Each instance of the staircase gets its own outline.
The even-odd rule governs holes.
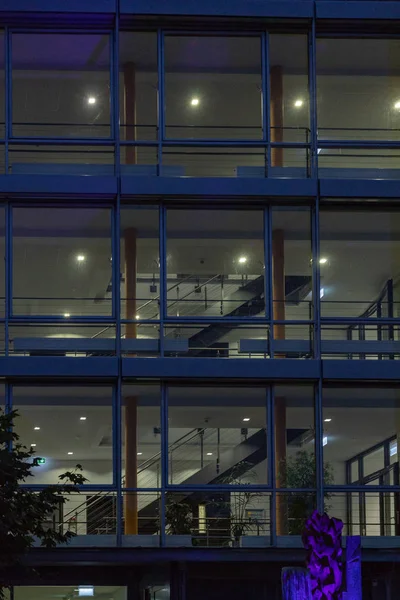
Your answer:
[[[169,475],[171,484],[199,485],[228,482],[233,473],[245,478],[246,473],[266,458],[267,452],[265,429],[249,429],[246,436],[242,436],[239,429],[223,429],[201,428],[191,430],[169,446]],[[80,535],[116,534],[117,508],[116,495],[114,491],[97,493],[86,497],[82,503],[65,514],[59,528],[65,531],[70,530]],[[159,499],[156,493],[138,493],[139,534],[155,534],[159,529]],[[139,465],[138,474],[138,488],[156,488],[161,486],[161,452]],[[205,448],[213,448],[212,458],[208,456]],[[182,499],[188,495],[184,494]]]

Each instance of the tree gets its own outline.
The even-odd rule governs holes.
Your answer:
[[[311,489],[316,487],[315,457],[315,453],[305,450],[300,450],[294,455],[288,457],[281,462],[280,469],[282,487],[296,489],[307,488]],[[295,493],[286,496],[286,504],[288,528],[288,534],[295,535],[302,535],[306,519],[312,514],[315,508],[315,493]],[[332,467],[330,463],[324,463],[324,481],[325,485],[332,485],[334,480]],[[325,492],[325,499],[329,499],[330,495]],[[329,507],[325,505],[325,512]]]
[[[0,600],[4,599],[6,590],[10,587],[10,569],[23,569],[23,558],[34,544],[48,548],[67,543],[75,534],[50,525],[47,519],[58,508],[67,501],[67,496],[72,493],[79,493],[79,486],[88,480],[81,474],[82,469],[81,465],[76,465],[75,469],[59,476],[60,483],[37,491],[20,486],[34,475],[34,470],[38,465],[34,458],[35,452],[33,448],[28,449],[19,442],[19,436],[14,429],[14,421],[20,416],[16,410],[6,414],[0,408]]]

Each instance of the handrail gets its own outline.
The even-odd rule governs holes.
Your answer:
[[[218,274],[213,276],[205,282],[192,290],[185,295],[169,304],[168,307],[172,306],[177,303],[180,302],[198,290],[210,283],[214,280],[222,276],[220,275],[222,274]]]
[[[172,452],[193,439],[205,431],[205,428],[195,428],[187,433],[170,445],[168,452]],[[141,464],[137,472],[139,474],[145,471],[149,467],[153,465],[161,456],[161,451],[160,451]],[[83,512],[88,503],[87,499],[77,507],[66,514],[63,518],[63,525],[70,515],[77,516]],[[95,498],[100,496],[103,497],[107,497],[115,491],[110,489],[108,492],[99,491],[90,498],[90,503]],[[189,435],[190,437],[185,440]],[[121,481],[124,482],[125,478]]]

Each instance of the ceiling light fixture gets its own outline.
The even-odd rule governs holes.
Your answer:
[[[78,595],[81,596],[94,596],[94,587],[92,586],[79,586],[78,591]]]
[[[294,106],[297,108],[299,108],[303,106],[304,102],[302,99],[298,99],[294,102]]]
[[[71,451],[66,454],[70,455],[73,455],[73,452]]]
[[[239,256],[238,262],[241,264],[245,264],[247,261],[247,257],[243,256],[241,256],[240,258]]]
[[[394,107],[396,110],[400,110],[400,101],[396,101],[395,105],[394,103]]]
[[[328,261],[328,259],[326,258],[320,258],[319,263],[322,264],[326,264]]]
[[[141,452],[137,452],[137,456],[141,456],[143,453]]]
[[[323,439],[323,446],[326,446],[328,442],[328,440],[327,436],[324,436]]]
[[[322,299],[324,297],[325,293],[325,291],[323,287],[321,288],[320,289],[320,299]]]
[[[85,416],[81,416],[80,419],[80,421],[86,421],[87,417]]]
[[[327,423],[332,421],[332,419],[331,418],[328,418],[324,419],[324,422],[328,422]]]
[[[200,102],[198,97],[193,97],[190,102],[192,107],[198,106]]]
[[[31,447],[35,447],[38,445],[36,443],[32,443],[31,446]]]
[[[96,102],[96,98],[93,96],[89,96],[91,97],[88,97],[87,101],[89,105],[94,105]]]
[[[250,420],[250,418],[248,417],[246,417],[244,418],[243,419],[244,422],[249,422]]]
[[[140,319],[140,315],[136,315],[135,319],[136,317],[136,320],[139,320]]]
[[[76,260],[79,262],[84,262],[86,257],[84,255],[80,254],[78,256],[77,254]]]
[[[71,316],[70,313],[64,313],[64,318],[69,318]]]
[[[213,453],[211,452],[207,452],[207,456],[212,456]]]
[[[40,426],[35,426],[34,429],[35,431],[39,431],[40,430]]]

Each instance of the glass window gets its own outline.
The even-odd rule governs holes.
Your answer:
[[[247,485],[266,484],[268,480],[266,434],[266,392],[264,388],[188,386],[171,386],[168,391],[168,409],[169,425],[168,434],[169,454],[168,458],[169,472],[169,483],[190,485],[221,484]]]
[[[144,319],[159,319],[160,282],[159,277],[160,266],[159,261],[159,218],[158,207],[151,207],[147,208],[124,206],[121,211],[121,318],[135,322],[135,327],[131,325],[126,325],[126,334],[131,337],[139,337],[142,329],[137,321]]]
[[[111,243],[111,211],[106,208],[59,208],[54,207],[19,207],[13,209],[13,310],[15,315],[48,315],[62,317],[66,320],[79,316],[111,316],[112,276]]]
[[[26,483],[37,484],[57,484],[59,475],[74,468],[78,464],[82,465],[83,470],[82,474],[88,479],[87,484],[111,484],[113,480],[112,458],[113,454],[112,387],[86,386],[13,386],[13,406],[20,414],[15,423],[15,430],[19,434],[21,443],[27,447],[33,447],[37,458],[42,458],[46,461],[34,468],[34,477]],[[77,498],[80,503],[84,502],[84,497]]]
[[[121,141],[150,140],[157,140],[158,108],[158,82],[157,59],[157,34],[152,32],[120,32],[119,38],[120,44],[120,113]],[[131,165],[141,162],[138,158],[138,149],[132,147],[128,149],[125,145],[121,150],[127,156],[121,156],[121,160],[124,164]]]
[[[215,317],[234,316],[239,317],[265,316],[264,279],[264,251],[263,212],[259,210],[169,210],[167,217],[167,248],[168,316]],[[215,343],[219,339],[217,333],[211,342]]]
[[[110,136],[110,47],[109,36],[105,34],[17,33],[12,36],[12,89],[13,132],[14,136],[31,137],[97,138]]]
[[[127,588],[118,586],[108,586],[86,585],[86,578],[83,584],[77,582],[76,585],[62,586],[15,586],[13,589],[15,600],[51,600],[56,597],[69,598],[76,600],[83,596],[79,594],[79,588],[84,588],[93,589],[93,594],[89,594],[96,600],[96,598],[103,598],[107,596],[108,600],[126,600],[127,596]]]
[[[240,139],[262,139],[261,66],[261,42],[259,37],[169,36],[165,37],[165,95],[167,136],[171,138],[217,138]]]
[[[358,37],[353,39],[342,39],[338,38],[317,40],[317,83],[318,105],[318,128],[320,138],[328,140],[336,139],[351,140],[399,140],[400,105],[398,63],[400,55],[400,41],[396,39],[362,39]]]
[[[272,142],[283,142],[287,141],[309,143],[310,139],[309,131],[310,121],[310,114],[308,84],[308,44],[306,35],[293,35],[271,34],[269,38],[270,72],[270,121],[271,133],[270,138]],[[271,152],[272,167],[279,167],[284,166],[284,158],[283,149],[274,148]]]
[[[306,320],[312,318],[312,269],[311,236],[311,218],[309,208],[274,207],[272,214],[272,259],[274,320]],[[288,327],[286,331],[284,327],[276,325],[274,335],[276,339],[299,337],[300,332],[298,328]],[[307,326],[304,331],[306,340],[309,336]]]
[[[316,487],[315,454],[314,390],[312,386],[300,385],[277,385],[274,389],[274,417],[276,486],[278,490],[284,488],[305,488],[312,489]],[[278,535],[293,534],[300,535],[304,527],[304,521],[311,513],[315,506],[315,494],[311,492],[293,494],[279,493],[276,499],[276,526]]]
[[[370,485],[391,485],[399,477],[397,460],[390,459],[390,453],[393,444],[390,438],[398,435],[398,429],[400,410],[400,390],[396,388],[356,387],[323,388],[323,411],[325,444],[324,449],[324,459],[333,475],[332,483],[340,485],[354,483]],[[361,457],[361,468],[355,472],[354,465]],[[396,454],[397,446],[391,451]]]
[[[325,210],[320,212],[320,249],[321,287],[323,291],[321,295],[321,304],[322,316],[331,317],[396,316],[400,316],[400,290],[398,280],[400,262],[400,212],[393,210],[343,210],[337,209]],[[371,325],[364,333],[364,339],[388,339],[388,329],[379,332],[379,327]],[[352,329],[350,338],[348,328],[341,329],[342,339],[360,339],[358,331]],[[393,291],[393,302],[387,291],[387,284]],[[396,329],[393,336],[397,339]]]
[[[4,44],[4,33],[0,29],[0,138],[3,138],[5,134],[5,67]],[[4,172],[4,152],[3,149],[0,153],[0,172]]]

